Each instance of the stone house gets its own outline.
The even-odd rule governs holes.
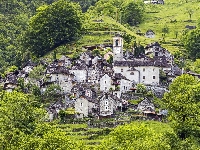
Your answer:
[[[146,98],[140,102],[137,107],[137,110],[142,111],[155,111],[155,107],[151,100],[150,100],[147,98]]]
[[[6,79],[4,83],[3,89],[7,91],[8,92],[12,92],[16,87],[17,89],[18,84],[18,80],[17,75],[16,73],[10,73],[6,75]]]
[[[114,86],[112,84],[112,77],[107,74],[104,74],[100,79],[100,91],[108,92],[112,89],[114,89]]]
[[[123,93],[129,91],[132,86],[132,82],[120,73],[115,73],[115,76],[114,77],[116,82],[119,83],[120,87],[120,92]]]
[[[77,98],[81,96],[84,96],[95,99],[97,96],[96,90],[92,87],[91,87],[90,83],[77,83],[77,84],[73,86],[70,93],[71,93],[74,98]]]
[[[120,73],[115,73],[113,77],[112,78],[112,84],[115,85],[114,92],[113,90],[113,95],[115,95],[119,98],[121,97],[121,93],[126,93],[124,92],[130,91],[130,89],[132,86],[132,82]]]
[[[92,59],[95,57],[89,52],[83,52],[80,56],[80,60],[84,61],[86,65],[91,65],[92,63]]]
[[[114,97],[108,94],[109,93],[104,93],[99,99],[99,115],[102,116],[110,116],[114,114],[117,109],[117,106],[120,106],[120,100],[116,97]]]
[[[75,64],[69,71],[70,73],[75,75],[75,80],[78,82],[87,82],[88,73],[87,69],[88,69],[87,65],[83,62],[85,61],[80,60],[79,62],[75,63]]]
[[[56,66],[56,67],[50,70],[49,69],[51,68],[47,68],[48,75],[47,73],[46,75],[48,82],[53,82],[59,85],[65,94],[66,93],[70,93],[72,88],[73,83],[74,75],[70,73],[68,69],[64,66]]]
[[[60,56],[62,57],[58,60],[63,61],[64,66],[69,68],[70,66],[71,68],[72,62],[71,58],[68,57],[63,55],[64,56]]]
[[[77,116],[78,118],[87,117],[88,117],[88,114],[92,114],[93,112],[93,108],[96,109],[94,108],[98,108],[97,107],[94,100],[90,98],[85,96],[82,96],[78,98],[75,100],[75,111],[76,111],[78,115]]]
[[[33,70],[33,69],[37,64],[32,62],[30,59],[29,61],[28,61],[24,64],[22,66],[22,70],[26,73],[31,73],[29,72]]]
[[[146,31],[145,36],[145,37],[150,38],[154,38],[155,36],[155,32],[152,30],[150,29]]]
[[[99,83],[99,75],[100,77],[99,72],[97,69],[96,70],[94,66],[93,66],[89,68],[88,68],[87,72],[88,70],[88,77],[87,81],[92,84]]]
[[[174,60],[174,59],[170,52],[164,48],[162,48],[158,42],[153,42],[155,43],[152,43],[146,46],[145,49],[145,53],[146,55],[150,55],[157,58],[158,59],[164,59],[168,62],[167,63],[172,65]]]

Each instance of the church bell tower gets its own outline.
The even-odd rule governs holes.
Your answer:
[[[122,61],[123,59],[123,37],[122,39],[121,35],[117,34],[119,35],[117,35],[114,37],[113,38],[113,61]]]

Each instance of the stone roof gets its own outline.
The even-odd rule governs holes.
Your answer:
[[[148,66],[163,67],[170,67],[168,63],[167,65],[167,62],[161,59],[154,59],[148,58],[146,59],[135,59],[131,61],[116,61],[114,62],[114,66],[124,66],[133,67],[144,66]]]
[[[23,68],[27,66],[29,66],[36,67],[34,66],[38,65],[30,60],[26,62],[22,65],[22,69]]]
[[[158,42],[154,42],[152,43],[147,45],[145,48],[146,49],[150,48],[154,46],[161,47],[161,46]]]
[[[155,34],[153,30],[149,29],[146,31],[146,34],[150,33],[148,32],[153,32]]]
[[[70,74],[69,70],[64,66],[57,66],[53,67],[49,68],[51,67],[47,67],[47,71],[51,74]]]
[[[107,96],[111,98],[115,101],[120,101],[120,99],[115,95],[113,95],[109,93],[103,92],[101,92],[100,97],[99,95],[98,99],[100,102],[102,98],[107,95]]]
[[[94,98],[89,97],[84,95],[85,96],[81,96],[83,97],[89,101],[90,102],[94,103],[98,103],[98,101]]]
[[[175,64],[172,68],[172,70],[174,74],[175,75],[181,76],[180,75],[182,74],[182,70],[176,65]]]
[[[113,77],[111,78],[114,79],[118,79],[116,80],[121,79],[129,80],[127,78],[120,73],[115,73]]]
[[[17,76],[16,74],[12,73],[8,74],[7,73],[5,84],[17,84],[18,83]]]
[[[79,61],[81,62],[74,63],[76,64],[72,66],[71,70],[87,70],[88,66],[86,65],[84,61],[80,60]]]

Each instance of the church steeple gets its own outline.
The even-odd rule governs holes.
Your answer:
[[[113,61],[122,61],[123,59],[123,38],[119,35],[115,35],[117,36],[113,37]]]

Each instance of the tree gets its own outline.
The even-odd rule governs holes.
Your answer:
[[[165,25],[162,29],[162,34],[163,40],[165,43],[165,38],[166,34],[170,33],[169,32],[169,29],[167,25]]]
[[[192,14],[194,13],[193,9],[189,8],[186,8],[186,13],[188,13],[188,14],[191,22]]]
[[[0,95],[0,117],[1,115],[0,124],[0,132],[7,132],[5,131],[11,132],[15,130],[18,130],[27,134],[29,134],[34,130],[35,126],[36,123],[39,122],[42,117],[44,117],[44,112],[41,108],[37,107],[37,101],[34,101],[33,97],[31,95],[27,95],[19,92],[13,91],[12,93],[8,92],[1,92]]]
[[[25,48],[31,51],[38,57],[45,55],[48,52],[55,49],[60,46],[77,40],[79,38],[82,31],[82,16],[81,9],[79,5],[68,1],[62,0],[60,0],[55,2],[50,5],[46,5],[42,6],[37,9],[37,14],[32,17],[31,18],[29,22],[29,26],[28,30],[25,35],[23,44]]]
[[[164,95],[163,101],[164,101],[166,106],[169,111],[169,121],[171,121],[173,125],[173,127],[175,131],[180,138],[185,140],[185,139],[190,137],[192,136],[199,137],[200,135],[199,121],[200,117],[200,111],[199,113],[200,105],[200,100],[199,102],[200,96],[200,84],[198,80],[192,76],[191,76],[187,74],[183,74],[183,75],[176,78],[170,86],[169,88],[169,92]]]
[[[134,42],[133,45],[134,52],[134,56],[137,57],[141,55],[141,54],[145,54],[145,51],[144,46],[141,45],[139,41],[138,45],[135,40]]]
[[[137,94],[138,93],[146,94],[147,92],[146,86],[143,84],[137,84],[137,88],[136,86],[137,90]]]
[[[56,102],[59,100],[62,100],[62,95],[63,97],[62,93],[61,88],[60,86],[56,84],[53,84],[49,86],[45,91],[42,96],[42,99],[43,103],[47,103],[45,104]]]
[[[44,66],[40,65],[37,66],[33,68],[33,69],[29,74],[29,78],[34,82],[41,80],[42,76],[43,78],[43,73],[45,70],[44,71]]]
[[[200,58],[200,29],[196,28],[198,29],[192,30],[192,31],[187,33],[183,36],[182,41],[186,50],[187,55],[188,53],[189,58],[193,59],[194,60]]]
[[[129,3],[122,8],[123,12],[122,16],[121,20],[122,18],[122,23],[127,23],[132,26],[133,26],[137,25],[141,23],[143,19],[143,4],[141,3],[131,2]]]

